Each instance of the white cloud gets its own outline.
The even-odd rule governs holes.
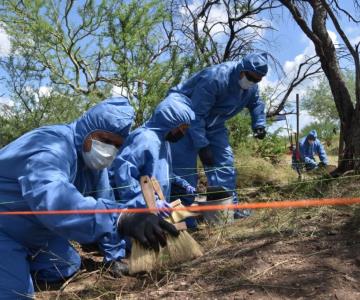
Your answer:
[[[332,41],[335,46],[335,48],[338,48],[339,46],[339,42],[337,36],[338,35],[334,32],[330,30],[328,30],[328,34],[329,34]]]
[[[39,97],[49,97],[51,95],[52,89],[51,87],[45,86],[41,86],[39,89],[38,93]]]
[[[112,92],[111,90],[112,96],[116,97],[118,96],[129,97],[129,93],[127,88],[114,85],[112,88]]]
[[[11,109],[14,105],[14,103],[10,98],[4,97],[0,97],[0,115],[2,116],[6,116],[10,114]]]
[[[10,98],[6,97],[0,97],[0,104],[4,105],[4,104],[12,107],[13,105],[14,107],[14,103]]]
[[[3,28],[0,27],[0,57],[6,56],[9,55],[11,48],[9,37]]]

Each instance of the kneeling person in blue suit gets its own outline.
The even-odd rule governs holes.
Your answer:
[[[326,167],[328,164],[328,160],[326,152],[323,146],[320,141],[317,137],[317,133],[316,130],[311,130],[306,137],[303,137],[299,142],[300,161],[297,161],[296,156],[296,149],[294,150],[292,160],[292,164],[294,169],[298,169],[304,167],[308,171],[315,169],[319,167]],[[316,162],[315,155],[318,155],[320,162],[318,163]]]

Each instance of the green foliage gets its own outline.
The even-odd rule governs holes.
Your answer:
[[[279,136],[279,131],[281,131],[281,129],[277,129],[274,133],[268,133],[264,140],[260,141],[257,143],[256,152],[260,157],[269,160],[274,164],[280,163],[281,159],[281,157],[287,150],[287,142],[286,138]]]
[[[114,86],[124,88],[136,112],[135,126],[142,124],[152,112],[157,103],[161,101],[170,87],[175,85],[190,74],[210,64],[239,58],[251,49],[259,27],[254,23],[252,27],[253,32],[249,35],[249,27],[243,27],[242,19],[232,20],[231,24],[221,24],[236,29],[237,34],[222,42],[212,38],[210,24],[204,25],[200,32],[196,32],[195,27],[203,22],[203,16],[192,17],[178,12],[187,7],[183,2],[169,2],[158,0],[133,0],[125,1],[117,0],[47,1],[43,0],[29,1],[8,0],[0,2],[0,21],[11,40],[11,55],[0,62],[7,75],[7,88],[14,105],[8,109],[5,116],[0,108],[2,141],[9,141],[25,131],[41,125],[68,121],[93,104],[109,96]],[[236,146],[246,142],[251,132],[249,116],[244,114],[229,121],[231,142]],[[232,2],[225,10],[232,16],[241,13],[249,16],[257,14],[257,9]],[[44,85],[53,91],[48,98],[36,96]],[[213,3],[204,10],[205,16],[210,13]],[[17,130],[4,130],[15,125],[19,124]],[[238,33],[243,29],[248,33],[244,36]]]
[[[166,46],[161,44],[164,37],[160,25],[170,18],[164,7],[163,1],[154,0],[152,1],[132,1],[125,3],[117,1],[113,1],[114,7],[112,8],[114,13],[109,16],[108,29],[109,27],[108,36],[112,42],[110,47],[111,57],[116,66],[117,72],[122,80],[121,85],[127,88],[131,95],[136,95],[137,100],[133,101],[137,114],[135,122],[138,126],[149,116],[155,106],[164,96],[169,87],[174,84],[174,79],[179,79],[183,70],[177,49],[169,47],[169,53],[171,60],[162,57],[165,53],[159,52],[160,48]]]
[[[338,114],[332,94],[327,78],[324,75],[320,80],[318,84],[309,90],[301,104],[301,108],[308,111],[310,115],[317,119],[325,124],[331,123],[335,125],[338,122],[339,118]],[[343,76],[345,81],[351,94],[351,97],[354,103],[355,101],[355,79],[354,72],[350,71],[344,71]]]
[[[1,110],[3,114],[0,118],[0,122],[1,126],[0,131],[0,147],[4,146],[23,134],[30,130],[44,125],[69,123],[79,117],[91,104],[80,97],[75,99],[70,96],[62,95],[52,91],[49,95],[39,97],[36,96],[35,104],[30,111],[26,109],[24,105],[21,105],[21,101],[13,106],[3,106]],[[37,95],[33,91],[32,94]]]
[[[248,140],[248,138],[251,134],[252,133],[251,126],[251,118],[249,114],[245,112],[242,112],[237,115],[231,119],[227,121],[227,127],[229,131],[229,140],[232,147],[236,148],[240,147],[241,144],[245,144]]]
[[[172,43],[173,33],[166,29],[169,24],[170,16],[162,0],[133,0],[124,2],[119,0],[85,1],[19,1],[11,0],[0,3],[0,21],[6,25],[5,29],[11,40],[13,53],[18,53],[12,60],[19,60],[30,56],[31,62],[25,65],[17,64],[16,69],[23,73],[29,73],[31,64],[32,72],[41,74],[47,77],[47,83],[55,84],[66,94],[84,95],[98,101],[108,96],[113,85],[124,88],[136,111],[135,125],[140,125],[149,115],[154,107],[164,96],[169,87],[175,84],[180,80],[185,68],[184,64],[192,64],[187,60],[181,60],[179,48]]]

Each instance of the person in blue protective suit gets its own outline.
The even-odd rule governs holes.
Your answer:
[[[249,109],[252,119],[252,127],[256,138],[263,139],[266,134],[266,120],[264,110],[265,106],[260,97],[257,83],[266,75],[268,68],[268,62],[266,53],[248,55],[240,61],[227,62],[205,68],[192,76],[187,80],[170,89],[165,101],[180,96],[190,98],[196,117],[184,139],[172,145],[173,165],[174,172],[188,181],[192,186],[196,186],[197,182],[196,167],[198,154],[206,170],[208,186],[220,186],[234,193],[234,203],[238,203],[236,188],[236,175],[233,154],[229,141],[225,122],[237,114],[245,108]],[[236,218],[247,216],[249,211],[238,211],[234,213]],[[183,203],[190,205],[194,197],[183,197]]]
[[[316,130],[311,130],[306,137],[303,137],[299,142],[300,162],[296,158],[296,149],[294,150],[292,160],[293,169],[298,170],[304,167],[308,171],[315,169],[319,167],[326,167],[328,164],[328,159],[325,150],[323,146],[317,137],[317,133]],[[316,162],[315,155],[318,155],[320,162],[318,163]]]
[[[169,99],[161,102],[156,108],[149,120],[143,125],[131,133],[125,143],[121,152],[114,161],[109,172],[111,185],[113,186],[116,199],[126,207],[145,207],[145,203],[142,195],[140,183],[140,177],[146,175],[156,178],[159,182],[166,200],[169,201],[170,197],[170,181],[174,181],[188,192],[192,192],[196,189],[190,185],[187,181],[176,176],[172,171],[170,143],[177,143],[185,134],[191,122],[195,119],[195,115],[191,108],[191,101],[186,97],[174,96],[171,100]],[[157,201],[157,207],[166,206],[166,202],[162,201]]]
[[[66,125],[57,125],[42,127],[29,132],[0,150],[0,299],[27,299],[33,295],[34,289],[31,274],[37,279],[49,282],[61,280],[74,274],[80,267],[80,256],[70,244],[69,240],[85,243],[99,242],[108,256],[112,259],[112,249],[118,248],[117,242],[121,242],[123,236],[130,236],[140,241],[143,245],[158,250],[160,245],[166,244],[164,231],[177,235],[176,229],[158,216],[150,213],[135,214],[97,213],[93,210],[113,209],[119,207],[110,194],[106,168],[111,164],[128,133],[133,117],[133,111],[126,98],[113,98],[102,102],[92,108],[76,121]],[[76,213],[76,210],[91,210],[87,214]],[[55,214],[50,212],[59,210],[70,213]],[[14,213],[14,215],[4,215],[4,213]],[[20,210],[25,214],[17,215]]]

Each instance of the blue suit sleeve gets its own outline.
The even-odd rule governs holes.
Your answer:
[[[328,163],[328,158],[325,150],[323,146],[320,142],[317,142],[317,150],[319,157],[320,161],[327,165]]]
[[[307,146],[306,145],[306,140],[303,140],[299,142],[300,149],[301,161],[302,161],[306,164],[308,164],[312,166],[316,166],[316,163],[312,156],[310,154]]]
[[[139,180],[141,175],[138,167],[141,162],[136,160],[130,159],[125,160],[123,157],[119,157],[114,167],[114,180],[116,187],[116,193],[120,199],[117,199],[121,204],[122,207],[128,207],[132,208],[141,207],[145,207],[145,203],[142,196],[141,188]]]
[[[216,81],[210,81],[206,75],[202,75],[202,77],[197,84],[192,94],[191,98],[193,106],[194,111],[196,115],[195,121],[191,122],[191,126],[189,129],[189,133],[192,139],[195,148],[199,149],[205,147],[210,143],[206,137],[206,124],[205,119],[214,105],[216,100],[217,89],[218,89]]]
[[[105,235],[98,240],[98,245],[104,257],[105,262],[111,261],[115,261],[124,258],[126,254],[125,251],[125,242],[124,237],[119,235],[117,231],[112,232],[112,233]],[[109,182],[108,170],[104,169],[104,170],[100,171],[97,179],[97,183],[95,188],[96,192],[96,199],[102,198],[114,200],[115,202],[114,194]]]
[[[96,197],[97,199],[100,198],[110,199],[115,201],[114,193],[109,181],[109,177],[107,169],[105,169],[100,172],[99,180],[98,183],[96,187]]]
[[[252,128],[253,130],[258,127],[264,127],[266,126],[266,122],[265,105],[260,96],[258,87],[256,87],[256,90],[253,97],[252,101],[249,102],[247,106],[250,112],[252,120]]]
[[[315,160],[309,157],[305,157],[304,161],[306,165],[307,164],[310,165],[314,167],[317,165]]]
[[[64,149],[61,153],[50,149],[46,149],[39,151],[29,159],[24,172],[24,176],[20,177],[19,180],[23,196],[32,211],[75,210],[93,210],[117,208],[116,202],[106,199],[95,199],[92,197],[84,197],[71,182],[73,165],[77,161],[70,157],[73,150],[65,145],[56,145],[56,149]],[[71,214],[35,215],[46,227],[67,239],[75,240],[81,243],[89,243],[94,242],[106,235],[116,233],[116,226],[117,214],[106,214],[91,213],[87,214]],[[56,142],[47,143],[53,147]]]
[[[153,176],[155,163],[159,158],[159,151],[157,143],[153,142],[152,144],[144,143],[144,139],[140,135],[129,144],[126,147],[116,159],[113,165],[114,180],[117,187],[117,193],[120,198],[119,200],[123,207],[128,207],[132,208],[139,207],[146,207],[142,194],[140,182],[140,177],[144,175]],[[145,144],[147,148],[144,150]]]
[[[171,183],[181,187],[185,189],[189,186],[190,186],[189,182],[182,178],[178,176],[174,173],[172,173],[170,179],[171,177]]]

